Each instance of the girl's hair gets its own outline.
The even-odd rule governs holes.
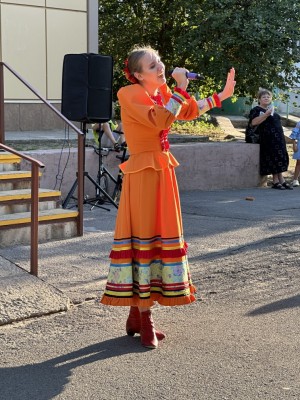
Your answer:
[[[260,99],[262,96],[267,94],[268,95],[272,96],[272,92],[266,89],[260,88],[257,95],[258,100],[260,100]]]
[[[135,46],[130,52],[128,56],[128,68],[131,76],[133,76],[135,72],[142,72],[141,69],[140,60],[145,54],[150,53],[155,53],[157,56],[158,54],[159,53],[150,46],[138,47],[140,46]]]

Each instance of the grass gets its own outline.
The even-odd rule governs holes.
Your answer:
[[[197,119],[199,120],[189,121],[175,121],[172,126],[171,131],[179,134],[194,135],[198,135],[207,136],[211,134],[220,134],[220,136],[223,132],[222,129],[211,122],[207,120]]]
[[[196,120],[190,121],[175,121],[172,125],[170,133],[180,135],[184,138],[184,136],[194,136],[199,138],[201,142],[224,141],[228,141],[226,138],[226,134],[223,129],[222,129],[215,123],[211,120],[210,116],[202,116]]]

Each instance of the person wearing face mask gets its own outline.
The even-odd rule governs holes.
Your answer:
[[[281,118],[272,105],[272,93],[268,90],[264,89],[260,89],[258,93],[258,106],[255,106],[250,112],[249,117],[249,121],[253,127],[258,126],[256,131],[259,135],[260,151],[260,173],[262,176],[271,175],[273,180],[272,188],[281,190],[294,189],[285,180],[282,173],[288,170],[289,162],[289,158],[286,146],[285,138],[281,122]]]
[[[192,120],[214,107],[221,107],[221,102],[233,94],[235,83],[235,72],[233,67],[228,74],[226,85],[220,94],[215,93],[210,97],[198,101],[187,93],[188,82],[186,69],[177,67],[171,72],[177,86],[172,90],[166,85],[165,67],[157,51],[149,47],[135,47],[129,54],[124,71],[131,84],[120,89],[118,95],[124,131],[130,155],[130,159],[121,165],[124,175],[121,195],[115,228],[114,241],[110,255],[111,261],[105,290],[101,300],[102,304],[114,306],[129,306],[130,310],[126,325],[127,335],[140,334],[142,346],[152,349],[158,347],[158,341],[164,339],[165,334],[154,327],[151,308],[156,303],[165,306],[176,306],[189,304],[195,301],[195,288],[192,282],[187,256],[187,245],[184,240],[179,195],[174,169],[179,164],[169,150],[168,133],[174,120]]]

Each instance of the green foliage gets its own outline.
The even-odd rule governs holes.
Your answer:
[[[202,121],[188,122],[175,121],[172,126],[172,128],[171,132],[184,134],[189,135],[197,135],[204,136],[212,134],[219,134],[223,133],[221,129],[221,128],[218,127],[209,122]]]
[[[205,114],[201,116],[196,120],[190,121],[176,121],[172,124],[172,128],[171,132],[184,134],[203,135],[207,135],[212,133],[217,134],[221,134],[222,132],[221,128],[220,128],[213,123],[209,114]]]
[[[237,83],[235,92],[237,96],[255,96],[259,87],[286,89],[300,82],[300,68],[295,63],[300,62],[299,34],[300,30],[300,2],[288,0],[202,0],[194,1],[188,0],[184,2],[177,0],[143,0],[138,2],[131,0],[99,0],[99,54],[111,54],[114,59],[114,94],[122,86],[128,83],[123,76],[124,61],[130,48],[135,44],[150,45],[157,49],[166,65],[166,70],[176,66],[184,66],[188,69],[203,73],[206,78],[204,82],[190,82],[189,89],[194,93],[199,92],[202,97],[222,89],[229,69],[235,66]],[[170,78],[170,84],[175,83]]]

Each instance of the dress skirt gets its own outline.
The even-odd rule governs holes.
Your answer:
[[[106,305],[150,307],[156,302],[165,306],[173,306],[187,304],[195,301],[195,289],[192,283],[187,256],[187,246],[183,237],[181,209],[177,183],[173,165],[170,163],[159,169],[150,166],[137,171],[136,167],[124,175],[120,202],[117,216],[114,241],[110,255],[111,261],[105,290],[101,302]]]

